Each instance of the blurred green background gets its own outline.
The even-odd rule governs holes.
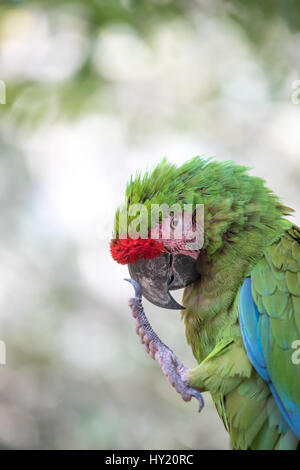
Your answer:
[[[0,1],[0,79],[6,84],[6,104],[0,104],[0,337],[7,345],[7,364],[0,369],[0,448],[8,449],[229,449],[228,438],[208,396],[204,410],[199,416],[196,402],[184,403],[166,381],[157,364],[148,357],[139,343],[127,304],[132,289],[123,280],[128,270],[113,262],[108,251],[114,212],[122,200],[127,179],[138,168],[142,170],[157,163],[164,155],[177,164],[194,155],[214,156],[222,160],[232,159],[253,168],[252,173],[263,177],[286,204],[296,209],[295,222],[300,224],[300,131],[300,2],[285,0],[246,1],[162,0]],[[189,367],[196,363],[185,341],[184,327],[178,312],[159,310],[145,301],[145,308],[155,328],[164,340]]]

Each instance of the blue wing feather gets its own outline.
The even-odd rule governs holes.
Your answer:
[[[283,391],[276,388],[270,376],[267,365],[266,359],[269,353],[269,336],[268,332],[269,326],[269,318],[265,315],[261,316],[253,299],[251,287],[251,277],[245,279],[241,288],[239,298],[239,318],[243,341],[248,356],[253,366],[262,378],[267,381],[274,398],[285,420],[300,440],[300,411],[294,403],[286,397]],[[264,335],[264,349],[262,346],[261,337],[262,331]]]

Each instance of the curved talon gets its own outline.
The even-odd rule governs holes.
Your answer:
[[[142,295],[142,290],[140,284],[134,280],[130,278],[125,278],[124,280],[132,284],[133,288],[134,286],[135,296],[136,298],[141,299]]]
[[[204,402],[202,394],[198,391],[193,389],[191,392],[191,395],[197,399],[199,403],[199,407],[198,412],[202,412],[200,411],[202,410],[204,406]]]

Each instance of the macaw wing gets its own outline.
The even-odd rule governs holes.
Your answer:
[[[300,364],[297,358],[297,352],[295,348],[299,348],[300,332],[300,229],[294,227],[285,233],[279,242],[266,250],[265,255],[252,272],[250,277],[246,278],[241,289],[239,299],[239,318],[244,345],[251,363],[263,379],[268,382],[270,389],[283,417],[300,440]]]

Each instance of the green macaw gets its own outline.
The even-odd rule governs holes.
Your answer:
[[[248,169],[231,162],[220,162],[195,157],[178,168],[164,159],[152,172],[138,173],[127,185],[125,203],[116,212],[116,227],[111,244],[111,254],[117,262],[128,265],[136,295],[129,301],[137,324],[137,331],[151,356],[158,361],[170,382],[185,400],[198,399],[201,409],[203,405],[201,392],[209,391],[230,438],[233,449],[300,449],[300,270],[300,230],[284,217],[293,211],[282,205],[280,201],[265,185],[263,179],[248,175]],[[181,309],[185,325],[187,340],[199,365],[192,369],[186,368],[169,348],[159,339],[150,326],[142,308],[141,294],[156,305],[168,308]],[[200,248],[191,246],[189,235],[174,236],[176,228],[183,225],[186,205],[192,207],[190,220],[194,231],[196,206],[203,205],[204,242]],[[139,229],[144,221],[148,227],[148,234],[129,236],[126,231],[136,216],[128,210],[134,204],[142,204],[148,214],[139,220]],[[150,217],[151,207],[158,205],[180,207],[183,211],[173,210],[166,216],[161,212],[155,226]],[[171,296],[169,290],[185,287],[181,307]],[[167,237],[161,236],[167,226],[171,231]]]

